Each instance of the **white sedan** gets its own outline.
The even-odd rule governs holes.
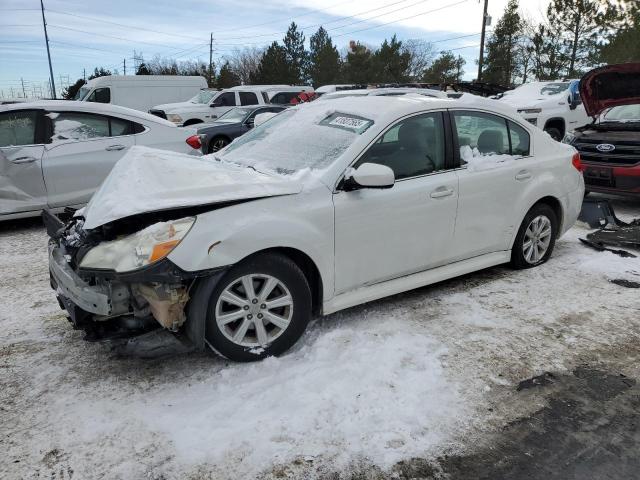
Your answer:
[[[584,191],[579,157],[573,148],[556,142],[501,103],[470,96],[455,100],[409,96],[344,97],[340,102],[314,102],[286,110],[212,155],[195,160],[146,149],[132,152],[120,162],[87,207],[63,229],[53,216],[49,220],[51,282],[76,326],[94,333],[107,331],[106,322],[140,331],[153,322],[174,331],[183,331],[198,348],[210,348],[232,360],[248,361],[286,352],[302,334],[310,318],[503,263],[519,268],[535,267],[550,259],[556,239],[570,228],[578,216]],[[150,179],[147,172],[155,165],[157,171]]]
[[[199,138],[194,130],[180,129],[171,123],[149,114],[122,107],[92,103],[69,101],[40,101],[0,106],[0,221],[9,219],[39,215],[43,208],[60,210],[67,206],[78,207],[86,203],[116,163],[132,145],[143,145],[185,153],[197,154],[200,147]]]

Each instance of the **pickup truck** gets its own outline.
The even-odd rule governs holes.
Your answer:
[[[561,141],[566,133],[570,132],[591,122],[582,103],[579,91],[580,80],[569,80],[565,81],[541,82],[528,83],[506,92],[500,98],[499,100],[512,106],[530,123],[537,126],[547,132],[555,141]]]

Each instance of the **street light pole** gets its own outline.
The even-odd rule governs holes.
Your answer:
[[[482,77],[482,72],[484,56],[485,33],[486,29],[487,17],[488,4],[488,0],[484,0],[484,7],[482,21],[481,40],[479,58],[478,65],[478,69],[477,82],[480,82]]]
[[[54,79],[51,60],[49,45],[49,40],[48,38],[47,29],[44,11],[43,0],[40,0],[44,31],[47,51],[48,59],[50,74],[51,90],[52,98],[56,100],[56,95]]]

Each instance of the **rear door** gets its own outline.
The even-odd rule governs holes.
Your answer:
[[[459,199],[455,233],[451,248],[454,260],[460,260],[488,253],[507,250],[514,232],[519,226],[513,207],[529,182],[533,182],[537,171],[530,147],[530,136],[526,129],[510,120],[487,112],[476,111],[452,110],[450,114],[455,145],[461,167],[457,170],[459,181]]]
[[[43,135],[43,122],[42,110],[13,110],[6,112],[0,113],[0,215],[39,210],[47,206],[46,190],[42,175]]]
[[[49,206],[55,207],[86,204],[93,193],[106,177],[116,163],[135,142],[132,134],[133,124],[127,120],[90,113],[66,111],[49,113],[51,138],[51,143],[47,145],[43,161],[43,173],[49,197]]]

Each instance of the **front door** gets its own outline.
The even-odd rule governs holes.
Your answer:
[[[39,210],[47,206],[47,194],[42,174],[42,156],[44,148],[41,144],[41,130],[42,119],[41,112],[34,110],[17,110],[0,113],[0,215]]]
[[[115,164],[135,142],[131,130],[131,122],[113,117],[81,112],[51,112],[53,133],[51,143],[47,145],[43,163],[43,173],[47,188],[50,207],[57,207],[86,204],[109,173]]]
[[[355,167],[365,163],[376,163],[388,166],[395,172],[396,184],[390,189],[360,189],[353,191],[337,191],[333,198],[335,210],[335,294],[432,268],[447,263],[449,245],[453,237],[457,205],[458,189],[456,172],[450,169],[445,141],[443,115],[438,112],[415,116],[401,121],[386,131],[356,162]]]

